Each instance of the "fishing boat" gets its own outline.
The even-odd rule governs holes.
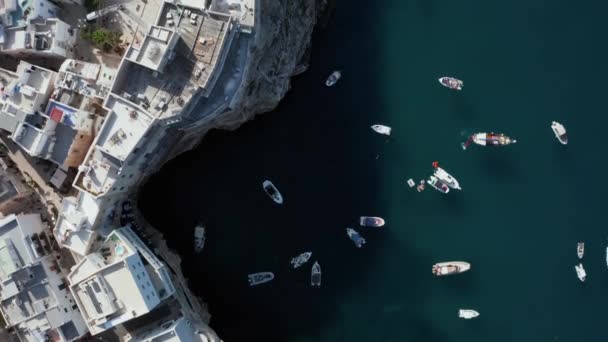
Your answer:
[[[437,190],[445,194],[447,194],[448,193],[450,189],[448,185],[444,184],[444,183],[434,176],[430,176],[429,180],[427,180],[427,183]]]
[[[383,125],[377,124],[371,126],[371,129],[380,134],[390,136],[392,129],[391,127]]]
[[[356,246],[356,247],[361,248],[364,243],[365,245],[366,241],[358,232],[351,228],[346,228],[346,231],[349,238],[353,241]]]
[[[274,279],[274,274],[271,272],[261,272],[257,273],[249,274],[248,277],[249,286],[254,286],[269,282],[270,281]]]
[[[434,176],[438,179],[443,183],[454,189],[461,190],[461,188],[458,181],[446,171],[440,167],[437,161],[433,162],[434,163],[432,164],[435,169]]]
[[[460,261],[452,261],[439,263],[434,264],[432,268],[432,273],[437,276],[442,276],[456,274],[465,272],[469,270],[471,266],[469,263]]]
[[[311,256],[312,254],[312,252],[305,252],[298,255],[298,256],[291,259],[291,264],[294,269],[295,269],[301,266],[307,262]]]
[[[265,180],[262,185],[264,190],[267,194],[274,202],[278,204],[282,204],[283,202],[283,198],[279,191],[278,190],[270,180]]]
[[[563,125],[558,122],[554,121],[553,121],[551,125],[551,127],[557,139],[558,139],[561,144],[565,145],[568,143],[568,139],[566,131]]]
[[[438,79],[439,83],[448,88],[455,90],[461,90],[463,86],[463,81],[452,77],[442,77]]]
[[[194,232],[194,251],[195,253],[199,253],[203,250],[206,239],[205,232],[206,234],[206,230],[205,227],[201,224],[199,224],[195,227]]]
[[[341,72],[339,71],[334,71],[327,79],[325,83],[327,87],[330,87],[337,83],[338,81],[341,77]]]
[[[460,309],[459,312],[459,317],[465,319],[472,319],[477,317],[480,315],[477,311],[469,309]]]
[[[321,285],[321,268],[318,262],[316,260],[312,267],[311,274],[311,286],[316,287],[320,287]]]
[[[360,225],[366,227],[381,227],[385,224],[385,220],[384,219],[379,217],[375,217],[361,216],[360,219]]]
[[[512,144],[518,141],[500,133],[499,134],[491,133],[476,133],[468,137],[466,142],[462,144],[463,149],[465,149],[472,143],[482,146],[504,146]]]
[[[575,265],[575,268],[578,279],[582,282],[585,282],[586,278],[586,273],[581,262],[579,265]]]
[[[579,242],[577,245],[577,255],[579,259],[582,259],[584,255],[584,242]]]

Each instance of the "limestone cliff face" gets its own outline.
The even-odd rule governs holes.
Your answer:
[[[295,75],[305,70],[307,66],[306,53],[310,46],[311,36],[318,19],[326,6],[327,0],[259,0],[256,12],[257,17],[255,39],[250,46],[248,64],[244,71],[243,83],[236,95],[237,104],[234,110],[223,114],[215,120],[211,126],[215,128],[228,129],[236,129],[243,123],[253,118],[256,114],[270,111],[274,109],[290,88],[290,78]]]

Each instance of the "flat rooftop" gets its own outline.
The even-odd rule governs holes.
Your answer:
[[[123,238],[119,232],[114,231],[108,237],[98,252],[89,254],[75,266],[69,276],[72,291],[84,317],[88,324],[92,334],[96,334],[131,319],[145,314],[161,302],[154,286],[145,263],[131,243]]]
[[[152,26],[141,44],[132,44],[127,52],[126,58],[132,61],[154,70],[158,70],[162,69],[163,60],[166,56],[168,50],[171,46],[174,38],[174,31],[162,27]]]
[[[154,120],[149,114],[127,101],[117,96],[111,95],[108,99],[106,103],[109,113],[96,140],[96,145],[100,150],[121,161],[124,161],[144,135]]]

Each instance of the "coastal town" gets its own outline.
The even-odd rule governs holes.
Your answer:
[[[204,1],[200,0],[85,1],[75,0],[3,0],[0,4],[0,274],[0,312],[4,321],[1,341],[18,341],[221,341],[209,325],[209,315],[203,302],[191,292],[180,268],[180,257],[169,250],[161,236],[137,213],[134,194],[140,185],[166,161],[196,145],[220,115],[233,111],[242,94],[250,46],[256,38],[257,9],[255,0]]]

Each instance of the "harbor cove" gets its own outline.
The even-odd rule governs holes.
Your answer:
[[[0,4],[0,342],[207,342],[256,341],[291,342],[382,341],[469,342],[606,341],[603,312],[608,305],[608,229],[603,215],[608,187],[604,181],[607,117],[604,104],[608,49],[604,43],[606,1],[522,0],[508,1],[387,0],[382,2],[352,0],[3,0]]]
[[[603,132],[608,122],[603,105],[608,49],[603,43],[606,2],[586,0],[578,3],[562,1],[463,2],[443,1],[336,1],[328,18],[313,34],[309,69],[292,80],[291,88],[277,108],[231,131],[211,130],[197,148],[169,162],[141,189],[138,204],[147,220],[163,234],[170,248],[182,256],[182,268],[190,286],[208,305],[211,326],[225,341],[606,341],[602,315],[608,304],[608,272],[605,259],[608,231],[602,214],[607,188],[600,174],[605,166]],[[443,195],[429,186],[421,193],[407,186],[406,179],[425,180],[433,171],[434,160],[459,180],[462,190]],[[474,132],[505,133],[518,143],[495,149],[472,145],[465,152],[460,145]],[[432,264],[452,259],[470,262],[470,272],[439,279],[431,274]],[[193,228],[200,221],[208,228],[205,249],[196,256],[192,251]],[[576,279],[576,244],[585,241],[585,284]],[[284,205],[277,205],[265,194],[261,183],[269,178],[284,197]],[[273,271],[274,281],[249,288],[247,274]],[[360,215],[384,217],[386,225],[379,229],[358,227]],[[448,75],[465,81],[460,93],[441,86],[436,78]],[[568,129],[569,143],[561,146],[550,127],[552,121],[559,121]],[[321,288],[310,287],[310,266],[317,260],[324,271]],[[368,242],[359,249],[346,237],[346,227],[355,228]],[[313,257],[302,268],[291,269],[290,259],[309,250]],[[470,321],[457,318],[459,308],[476,309],[481,316]],[[393,127],[390,137],[376,134],[369,127],[375,123]],[[333,88],[324,87],[327,76],[338,69],[343,76]]]

